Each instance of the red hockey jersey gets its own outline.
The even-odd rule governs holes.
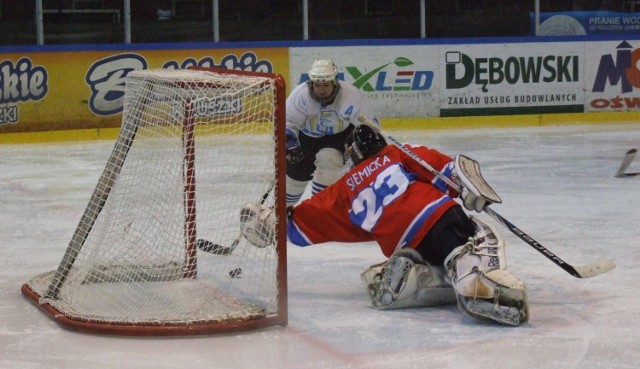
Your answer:
[[[388,145],[376,155],[360,163],[332,185],[296,206],[287,227],[289,240],[295,245],[304,246],[326,242],[350,242],[377,241],[384,255],[390,257],[396,249],[407,246],[415,248],[445,211],[457,203],[453,200],[459,194],[419,164],[396,146]],[[453,167],[452,158],[436,150],[421,146],[406,146],[437,170],[450,178]]]

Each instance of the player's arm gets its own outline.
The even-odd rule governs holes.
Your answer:
[[[351,222],[349,215],[350,206],[348,198],[340,195],[340,190],[337,186],[333,185],[296,206],[290,209],[287,229],[289,241],[298,246],[306,246],[326,242],[347,242],[370,241],[372,236]]]
[[[435,176],[420,165],[415,165],[415,160],[408,160],[406,164],[423,178],[430,180],[433,185],[454,198],[459,197],[466,209],[481,212],[487,206],[493,203],[500,203],[501,199],[484,178],[480,170],[480,166],[478,162],[464,155],[457,155],[454,159],[434,149],[430,149],[423,146],[415,146],[411,148],[416,154],[445,176],[460,186],[462,192],[458,193],[456,189],[450,187],[441,179]]]
[[[300,143],[298,136],[297,130],[287,127],[285,130],[285,137],[286,159],[288,164],[291,165],[298,163],[304,159],[304,154],[301,148]]]
[[[421,145],[417,145],[405,144],[410,150],[446,177],[451,178],[453,173],[454,161],[451,157],[437,150]],[[432,183],[437,188],[443,192],[448,194],[452,197],[459,196],[455,189],[450,187],[441,179],[436,176],[407,155],[403,161],[403,165],[410,171],[418,175],[419,180]]]
[[[295,207],[290,207],[287,212],[287,232],[289,241],[298,246],[305,246],[332,241],[343,242],[371,241],[371,236],[367,233],[353,224],[348,217],[348,199],[335,196],[339,193],[332,185],[323,191],[304,201]],[[264,247],[274,243],[276,216],[273,209],[260,204],[248,203],[241,209],[240,218],[241,230],[245,239],[255,246]]]
[[[301,90],[298,86],[287,99],[286,104],[286,119],[285,136],[286,158],[288,164],[295,164],[301,161],[304,157],[303,153],[300,146],[300,142],[298,136],[301,129],[307,117],[304,111],[300,108]]]

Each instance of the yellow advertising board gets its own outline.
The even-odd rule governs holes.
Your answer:
[[[124,97],[124,83],[127,73],[134,70],[162,68],[186,68],[192,66],[209,67],[279,73],[288,82],[289,61],[288,48],[238,48],[234,49],[177,49],[69,50],[5,53],[0,54],[0,133],[11,133],[80,130],[92,130],[91,136],[103,129],[117,128],[120,124]]]

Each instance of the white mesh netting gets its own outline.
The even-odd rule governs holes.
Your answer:
[[[263,76],[244,76],[197,70],[147,70],[128,73],[121,132],[87,207],[57,270],[34,277],[26,284],[39,298],[39,304],[48,304],[71,319],[106,324],[144,325],[165,324],[193,324],[262,318],[278,314],[279,278],[278,252],[275,244],[265,248],[254,247],[241,238],[233,251],[224,255],[197,250],[195,239],[203,239],[230,248],[240,236],[239,211],[246,202],[259,202],[277,177],[275,156],[276,90],[273,80]],[[266,205],[273,205],[275,196],[272,192],[266,200]],[[242,269],[241,275],[231,278],[230,271]]]

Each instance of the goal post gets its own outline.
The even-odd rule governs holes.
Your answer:
[[[283,78],[276,74],[208,68],[192,68],[184,70],[156,69],[130,72],[126,78],[122,125],[112,151],[57,269],[33,277],[22,286],[22,294],[64,327],[90,333],[141,336],[216,334],[287,324],[285,165],[284,133],[286,92]],[[278,218],[274,244],[263,248],[255,247],[240,237],[239,213],[244,203],[264,201],[265,189],[272,188],[264,204],[275,207]],[[197,248],[198,238],[234,247],[230,253],[205,252]]]

